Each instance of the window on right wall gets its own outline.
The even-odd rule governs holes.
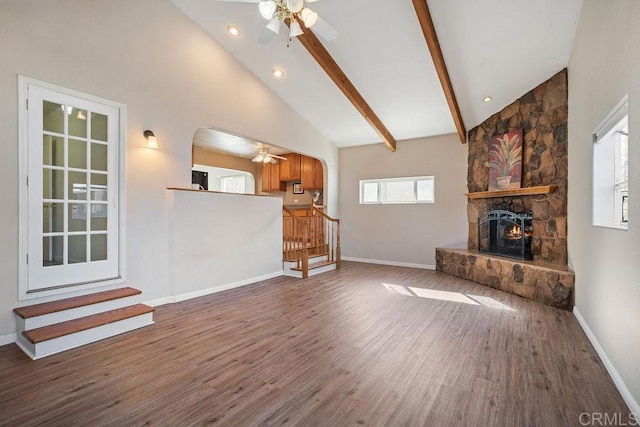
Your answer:
[[[627,230],[628,226],[628,167],[628,99],[626,95],[615,108],[611,111],[594,132],[593,139],[593,225]]]

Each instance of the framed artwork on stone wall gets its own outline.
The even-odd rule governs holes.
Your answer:
[[[522,170],[522,153],[523,129],[521,128],[491,138],[489,148],[489,186],[488,190],[491,191],[520,188],[521,184]]]

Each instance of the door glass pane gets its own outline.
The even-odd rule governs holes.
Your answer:
[[[64,107],[60,104],[50,102],[46,101],[43,101],[43,130],[51,132],[61,133],[60,134],[64,133]]]
[[[91,231],[107,231],[107,218],[108,204],[95,204],[91,203]]]
[[[43,233],[58,232],[63,232],[64,217],[63,216],[63,203],[43,203]]]
[[[74,168],[83,169],[87,169],[87,143],[84,141],[72,139],[69,139],[69,151],[68,155],[69,161],[69,167]]]
[[[87,235],[73,235],[68,238],[69,242],[69,246],[68,261],[69,264],[82,263],[87,261],[86,253],[87,243],[86,245]]]
[[[107,141],[107,128],[108,120],[107,116],[101,114],[95,113],[91,113],[91,138],[95,140]]]
[[[91,199],[97,201],[107,201],[107,174],[99,174],[91,173]]]
[[[101,171],[107,171],[107,145],[92,143],[91,146],[91,169]]]
[[[86,117],[87,113],[86,110],[83,110],[67,106],[68,122],[68,134],[71,135],[81,137],[87,137],[87,121]]]
[[[64,140],[63,138],[47,135],[43,135],[43,165],[64,166]]]
[[[57,199],[62,200],[64,197],[64,171],[60,170],[54,170],[43,168],[43,199]]]
[[[91,234],[91,261],[99,261],[107,259],[107,234]]]
[[[86,211],[87,205],[86,203],[69,203],[69,207],[68,220],[69,222],[68,231],[72,232],[83,231],[87,231],[87,215]]]
[[[86,180],[87,178],[87,174],[83,172],[68,172],[69,180],[69,187],[68,192],[70,200],[87,200],[87,184]]]
[[[56,236],[54,237],[43,237],[43,267],[61,265],[63,264],[63,236]]]

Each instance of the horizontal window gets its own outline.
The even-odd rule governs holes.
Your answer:
[[[433,176],[424,176],[420,177],[407,177],[383,179],[360,180],[360,204],[402,204],[431,203],[435,203],[435,184]]]

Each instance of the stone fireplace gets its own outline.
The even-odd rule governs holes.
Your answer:
[[[492,116],[469,132],[468,141],[468,250],[436,249],[436,269],[441,271],[513,293],[548,304],[568,309],[573,306],[573,273],[567,267],[567,178],[568,172],[567,131],[567,70],[565,69]],[[488,192],[489,174],[487,165],[490,138],[523,127],[523,159],[521,191],[509,192],[500,191]],[[524,237],[529,239],[530,249],[526,256],[530,261],[502,258],[512,252],[513,247],[504,253],[489,254],[484,251],[492,242],[483,241],[482,226],[489,239],[492,226],[481,223],[488,213],[496,210],[528,215],[529,224],[524,225]]]

